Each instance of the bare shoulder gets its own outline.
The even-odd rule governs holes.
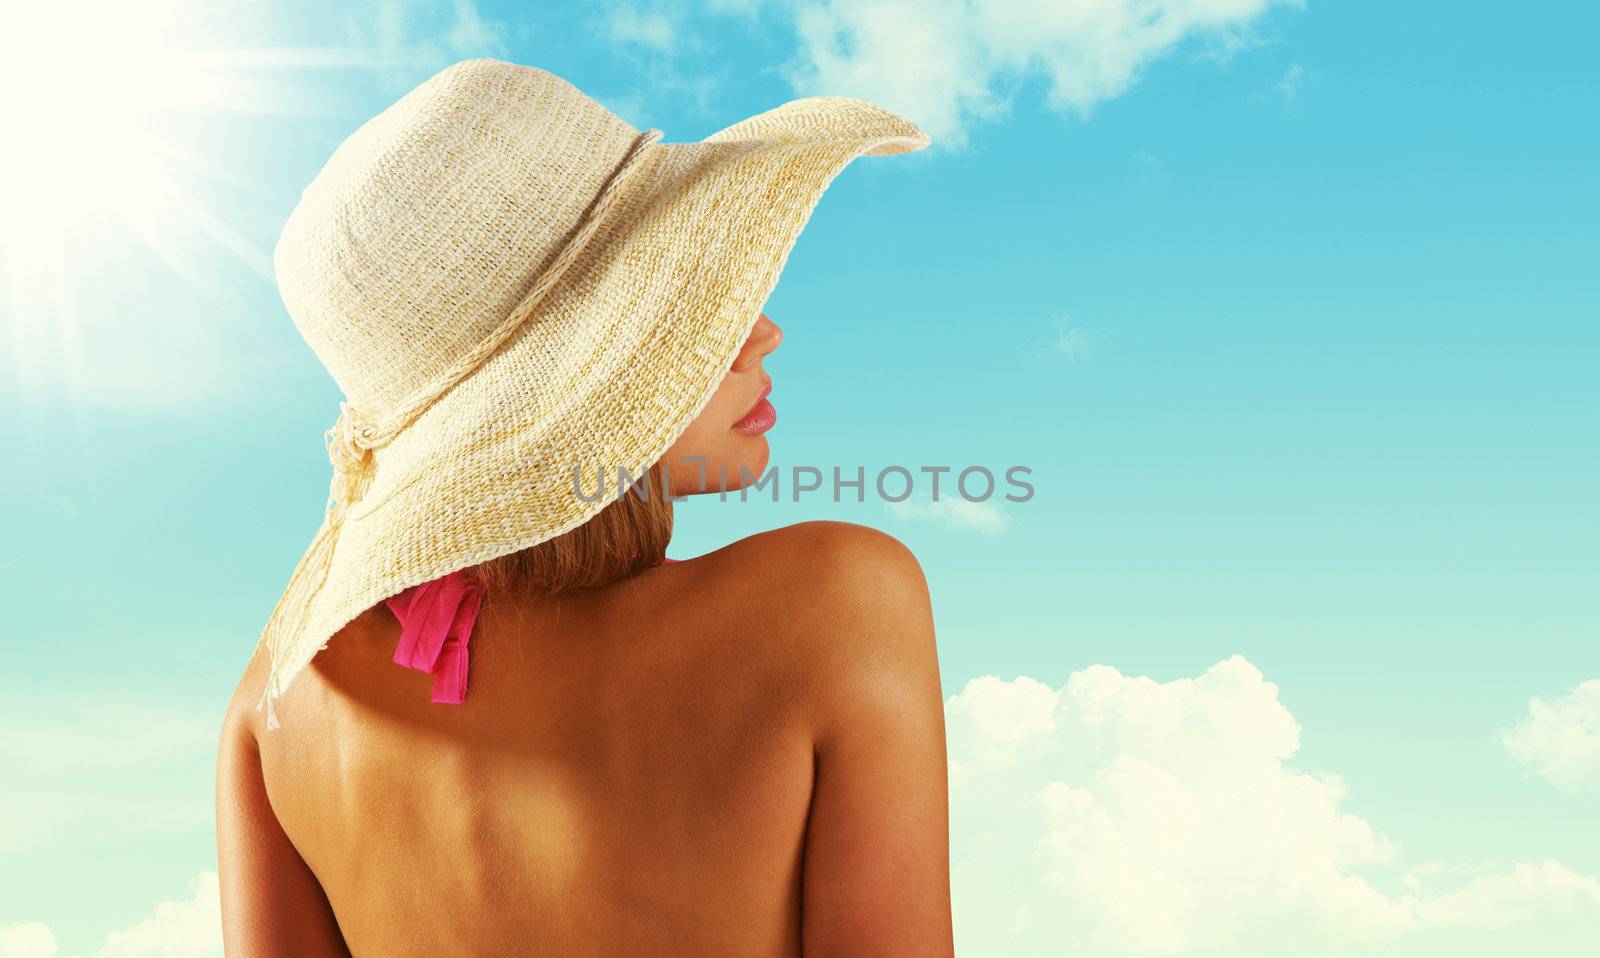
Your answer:
[[[738,541],[706,557],[721,559],[719,564],[746,571],[758,567],[771,575],[749,577],[767,584],[771,600],[781,606],[807,610],[810,615],[850,615],[876,610],[894,613],[927,604],[927,587],[920,563],[910,549],[891,534],[863,525],[838,521],[809,521],[760,533]]]
[[[713,580],[702,594],[719,594],[738,603],[738,618],[759,617],[771,630],[794,679],[810,690],[818,739],[860,711],[899,707],[907,696],[931,696],[932,703],[939,703],[937,656],[930,598],[922,567],[909,548],[893,536],[865,526],[843,522],[814,520],[750,536],[697,560]]]
[[[258,650],[249,659],[232,695],[222,720],[221,734],[225,740],[243,741],[257,738],[264,718],[256,708],[265,685],[267,664],[264,650]]]

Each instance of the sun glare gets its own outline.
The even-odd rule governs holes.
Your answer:
[[[102,280],[105,262],[133,253],[154,256],[159,267],[193,284],[216,272],[216,257],[231,258],[270,275],[270,255],[230,223],[228,211],[207,198],[207,187],[222,186],[262,192],[240,165],[209,154],[206,144],[225,115],[312,113],[292,74],[296,70],[362,65],[359,53],[335,48],[237,47],[224,35],[265,10],[196,0],[38,4],[8,12],[7,30],[0,34],[0,116],[6,117],[0,163],[0,314],[8,329],[0,334],[0,348],[10,347],[18,380],[75,380],[80,362],[76,347],[83,337],[74,303],[88,285]]]
[[[12,26],[0,39],[0,102],[8,119],[7,146],[0,154],[0,208],[3,212],[4,253],[12,302],[22,298],[25,309],[11,316],[13,323],[41,318],[36,286],[58,272],[78,229],[103,214],[117,216],[142,236],[161,236],[171,229],[157,198],[170,187],[169,147],[152,137],[163,113],[185,97],[181,67],[159,30],[170,22],[147,4],[62,5],[35,6],[12,14]]]

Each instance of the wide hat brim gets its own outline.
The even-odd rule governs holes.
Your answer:
[[[829,184],[855,157],[913,152],[931,141],[912,121],[874,104],[846,97],[799,98],[729,127],[697,143],[651,143],[576,263],[511,339],[374,454],[376,466],[370,488],[342,517],[320,582],[304,583],[308,562],[303,558],[262,636],[272,658],[264,698],[269,706],[329,640],[364,611],[409,587],[553,538],[594,517],[612,498],[584,498],[574,491],[574,468],[593,483],[598,471],[640,473],[660,458],[708,403],[757,320],[804,225]],[[536,408],[526,400],[529,383],[549,381],[562,376],[561,402]]]

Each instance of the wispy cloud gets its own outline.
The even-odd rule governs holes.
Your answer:
[[[1298,63],[1292,63],[1278,81],[1278,90],[1284,99],[1293,99],[1297,97],[1306,76],[1306,70]]]
[[[111,932],[95,958],[143,958],[160,955],[164,958],[219,958],[223,955],[222,947],[218,875],[206,870],[193,879],[193,896],[186,900],[158,903],[150,917],[124,930]]]
[[[709,10],[679,2],[638,2],[606,4],[589,21],[590,29],[632,63],[625,72],[629,85],[618,91],[600,89],[587,91],[606,104],[609,109],[638,126],[654,125],[653,113],[665,102],[673,101],[675,106],[703,116],[715,113],[715,103],[734,75],[730,58],[719,56],[704,29],[706,13],[727,15],[750,23],[760,18],[760,2],[711,4]]]
[[[1567,792],[1600,790],[1600,679],[1583,682],[1563,695],[1548,701],[1536,698],[1530,700],[1527,714],[1515,727],[1500,732],[1499,741],[1511,757],[1527,770]]]
[[[1261,17],[1274,7],[1300,7],[1302,0],[1105,0],[1090,4],[1063,4],[1053,0],[784,0],[770,3],[728,0],[699,8],[673,0],[612,5],[600,22],[603,33],[623,48],[653,54],[651,97],[683,89],[700,95],[695,108],[705,110],[707,91],[693,80],[708,78],[705,32],[696,18],[708,12],[734,15],[745,22],[792,33],[793,52],[776,69],[799,95],[836,94],[869,99],[908,115],[926,129],[941,148],[964,146],[972,124],[1000,120],[1010,111],[1013,92],[1039,77],[1045,81],[1047,107],[1083,120],[1100,104],[1128,92],[1147,66],[1192,42],[1200,44],[1202,58],[1223,64],[1239,51],[1258,44]]]
[[[175,710],[154,701],[107,701],[97,698],[41,698],[29,696],[10,698],[0,709],[0,724],[8,730],[0,740],[0,768],[7,769],[8,783],[0,793],[0,855],[63,854],[139,833],[181,833],[209,827],[212,813],[207,789],[221,716],[203,716]]]
[[[1050,0],[830,0],[793,5],[800,51],[785,70],[795,87],[806,93],[839,93],[878,101],[915,119],[944,147],[958,147],[966,142],[970,122],[996,119],[1009,111],[1011,92],[1036,76],[1045,79],[1047,106],[1077,118],[1087,118],[1096,106],[1128,91],[1146,67],[1192,39],[1209,43],[1213,59],[1223,60],[1252,41],[1252,32],[1262,15],[1275,6],[1300,6],[1298,0],[1110,0],[1089,4],[1066,4]]]
[[[677,44],[678,32],[675,20],[662,12],[642,12],[632,7],[620,7],[608,12],[606,19],[611,39],[618,42],[634,44],[660,52],[671,52]]]
[[[0,926],[0,954],[10,958],[54,958],[58,953],[57,943],[49,926],[39,922],[26,922]]]
[[[370,0],[345,9],[345,27],[349,40],[359,49],[369,50],[387,83],[408,89],[430,73],[460,59],[477,56],[507,57],[510,27],[504,22],[484,15],[471,0]]]
[[[1092,336],[1083,329],[1070,325],[1066,317],[1055,317],[1053,321],[1055,328],[1054,348],[1056,353],[1070,361],[1080,360],[1087,357],[1092,347]]]
[[[939,500],[926,499],[887,503],[890,511],[904,520],[926,521],[951,529],[976,532],[985,535],[998,535],[1011,527],[1011,518],[996,505],[988,500],[970,501],[954,493],[942,491]]]
[[[218,877],[214,872],[203,871],[192,881],[193,895],[187,900],[158,902],[149,917],[125,929],[111,932],[93,955],[97,958],[223,958]],[[0,927],[0,954],[8,958],[59,958],[59,949],[52,930],[44,923],[30,922]]]
[[[1095,955],[1281,954],[1286,930],[1332,954],[1340,943],[1417,941],[1436,930],[1502,926],[1577,907],[1600,916],[1600,881],[1553,861],[1480,869],[1406,868],[1397,845],[1344,807],[1349,790],[1337,775],[1293,768],[1303,730],[1258,669],[1237,655],[1194,677],[1162,682],[1097,665],[1074,673],[1058,688],[1025,676],[1009,682],[990,675],[972,680],[946,703],[951,778],[952,860],[958,944],[977,953],[1046,954],[1066,940]]]

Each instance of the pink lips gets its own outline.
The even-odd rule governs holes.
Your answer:
[[[771,393],[771,385],[763,389],[756,403],[746,415],[733,426],[733,430],[749,436],[757,436],[772,428],[776,421],[776,410],[766,397]]]

